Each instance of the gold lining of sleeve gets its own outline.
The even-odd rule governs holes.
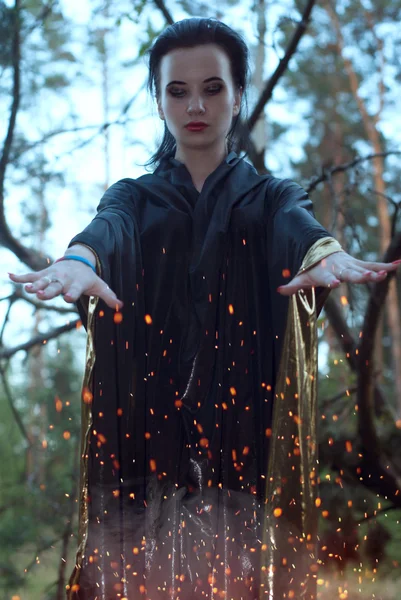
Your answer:
[[[78,243],[86,247],[93,252],[96,258],[96,274],[100,277],[102,277],[102,273],[101,264],[99,257],[95,250],[90,246],[87,244],[80,242]],[[89,297],[86,295],[81,295],[79,299],[78,300],[82,305],[84,309],[86,315],[88,316],[88,311]]]
[[[93,371],[96,358],[96,350],[94,342],[95,316],[95,312],[98,302],[98,296],[90,296],[88,299],[88,311],[87,338],[85,368],[81,393],[81,436],[80,445],[81,449],[80,468],[79,507],[78,540],[78,548],[76,554],[75,565],[67,586],[67,600],[73,599],[73,595],[79,588],[79,579],[84,557],[88,533],[88,458],[90,434],[93,420],[92,413],[93,391],[92,393]],[[96,268],[100,270],[100,262],[96,253]]]
[[[275,391],[272,428],[267,469],[262,546],[260,599],[282,597],[284,587],[291,576],[283,570],[284,559],[293,567],[291,588],[297,598],[316,598],[317,540],[318,513],[317,508],[318,457],[317,450],[317,396],[316,392],[317,372],[317,313],[315,289],[299,290],[289,298],[289,307],[282,353]],[[310,268],[332,253],[343,250],[335,238],[327,237],[319,240],[311,247],[305,256],[299,273]]]
[[[339,242],[332,237],[325,237],[318,240],[311,247],[307,252],[304,258],[301,266],[297,274],[298,275],[308,270],[314,266],[329,255],[340,251],[344,251],[342,247]]]

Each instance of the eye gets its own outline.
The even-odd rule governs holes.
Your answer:
[[[181,89],[182,90],[175,88],[170,88],[169,91],[170,95],[171,95],[174,97],[183,97],[185,93],[185,91]]]
[[[214,94],[219,93],[222,89],[222,85],[215,85],[208,88],[207,91],[210,94]]]

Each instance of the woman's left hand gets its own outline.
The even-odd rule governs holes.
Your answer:
[[[401,260],[392,263],[372,262],[368,262],[356,259],[343,251],[339,251],[332,254],[323,259],[316,265],[303,273],[296,276],[287,284],[279,287],[277,291],[283,295],[289,296],[301,289],[316,287],[320,287],[337,288],[342,282],[357,283],[364,283],[381,281],[386,278],[388,272],[396,270],[401,263]]]

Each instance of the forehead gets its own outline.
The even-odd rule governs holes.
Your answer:
[[[189,83],[205,79],[209,77],[216,76],[226,79],[230,77],[230,62],[228,57],[224,50],[215,44],[199,45],[192,48],[180,48],[171,51],[162,58],[160,65],[160,76],[162,85],[166,85],[171,80],[180,80]]]

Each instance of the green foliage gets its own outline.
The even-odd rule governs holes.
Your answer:
[[[30,440],[24,439],[14,420],[4,395],[0,396],[0,480],[0,535],[2,542],[0,549],[0,589],[4,592],[21,587],[25,582],[24,569],[43,549],[58,543],[64,532],[71,494],[75,494],[77,487],[77,452],[79,448],[81,375],[75,366],[74,349],[67,341],[57,343],[59,353],[44,352],[47,374],[45,388],[31,388],[25,385],[13,386],[13,402],[22,419]],[[15,557],[20,554],[25,557],[17,564]],[[26,557],[26,549],[30,549],[30,557]]]
[[[70,83],[64,74],[58,73],[60,74],[55,74],[47,76],[44,80],[44,86],[53,89],[66,88]]]
[[[146,39],[140,44],[138,52],[138,56],[141,57],[145,55],[151,46],[155,38],[160,34],[164,27],[156,29],[153,25],[151,19],[148,19],[146,26]]]

